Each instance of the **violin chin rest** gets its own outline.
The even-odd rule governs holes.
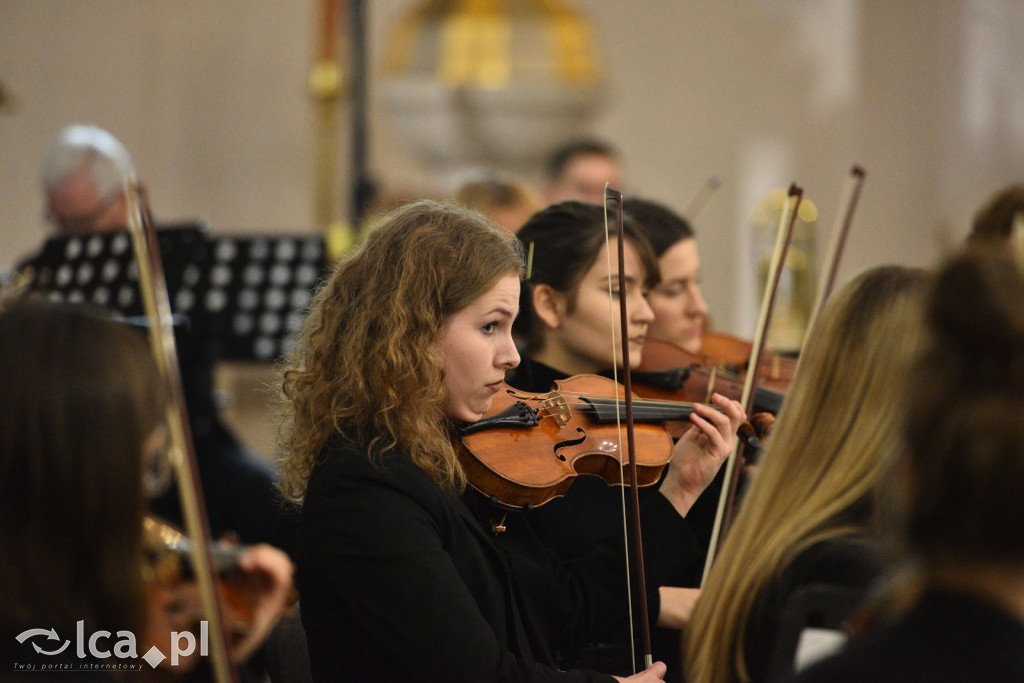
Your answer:
[[[507,408],[496,414],[473,423],[467,423],[462,426],[460,433],[464,436],[492,429],[511,428],[532,428],[539,425],[538,410],[531,408],[523,401],[518,401]]]

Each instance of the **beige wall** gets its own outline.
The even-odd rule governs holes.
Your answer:
[[[854,161],[867,168],[868,178],[840,278],[881,262],[930,265],[946,244],[961,239],[974,208],[993,190],[1024,175],[1024,6],[1015,0],[636,0],[577,0],[601,31],[609,88],[605,104],[587,128],[618,143],[627,158],[630,190],[683,208],[712,173],[725,181],[698,221],[708,298],[720,327],[749,336],[754,320],[747,219],[753,203],[769,189],[797,181],[820,207],[823,232],[831,226],[843,179]],[[90,121],[106,126],[127,143],[162,219],[207,216],[215,230],[308,230],[313,222],[313,110],[304,86],[311,58],[316,8],[312,1],[254,0],[0,0],[0,80],[17,97],[16,110],[0,114],[0,265],[8,265],[40,240],[43,231],[37,179],[38,162],[55,132],[69,121]],[[371,169],[386,186],[434,191],[430,173],[388,129],[375,97],[371,115]],[[408,0],[377,0],[369,4],[371,63],[376,69],[386,29]]]

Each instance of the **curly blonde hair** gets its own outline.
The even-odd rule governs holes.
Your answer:
[[[320,451],[334,438],[345,445],[368,448],[372,458],[392,447],[399,447],[442,487],[461,492],[466,481],[450,439],[450,427],[441,409],[445,394],[443,364],[435,349],[443,321],[491,289],[504,275],[523,275],[522,251],[513,236],[495,227],[476,211],[425,200],[398,209],[388,214],[356,253],[339,264],[315,298],[283,373],[284,417],[279,434],[282,448],[281,489],[288,498],[300,503]]]

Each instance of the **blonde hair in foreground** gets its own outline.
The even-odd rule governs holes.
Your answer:
[[[279,435],[282,447],[281,488],[291,500],[301,501],[317,457],[328,441],[336,438],[345,445],[368,448],[373,456],[397,445],[442,487],[460,491],[464,486],[464,476],[451,443],[449,425],[441,410],[445,394],[443,365],[434,348],[443,322],[492,288],[503,276],[522,273],[522,256],[514,236],[496,228],[475,211],[425,200],[391,211],[355,254],[342,261],[315,297],[283,375],[284,417]]]
[[[841,290],[826,306],[802,354],[794,381],[766,446],[760,468],[708,578],[684,636],[684,656],[687,678],[691,683],[713,683],[751,680],[745,660],[745,629],[762,592],[803,550],[822,540],[860,530],[843,516],[854,508],[874,500],[883,476],[897,453],[901,423],[900,386],[920,337],[920,307],[927,281],[925,272],[887,265],[867,271]]]

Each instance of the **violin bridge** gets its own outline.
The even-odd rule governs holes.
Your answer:
[[[554,417],[560,428],[567,425],[571,418],[571,412],[567,400],[560,394],[544,400],[544,404],[552,417]]]

